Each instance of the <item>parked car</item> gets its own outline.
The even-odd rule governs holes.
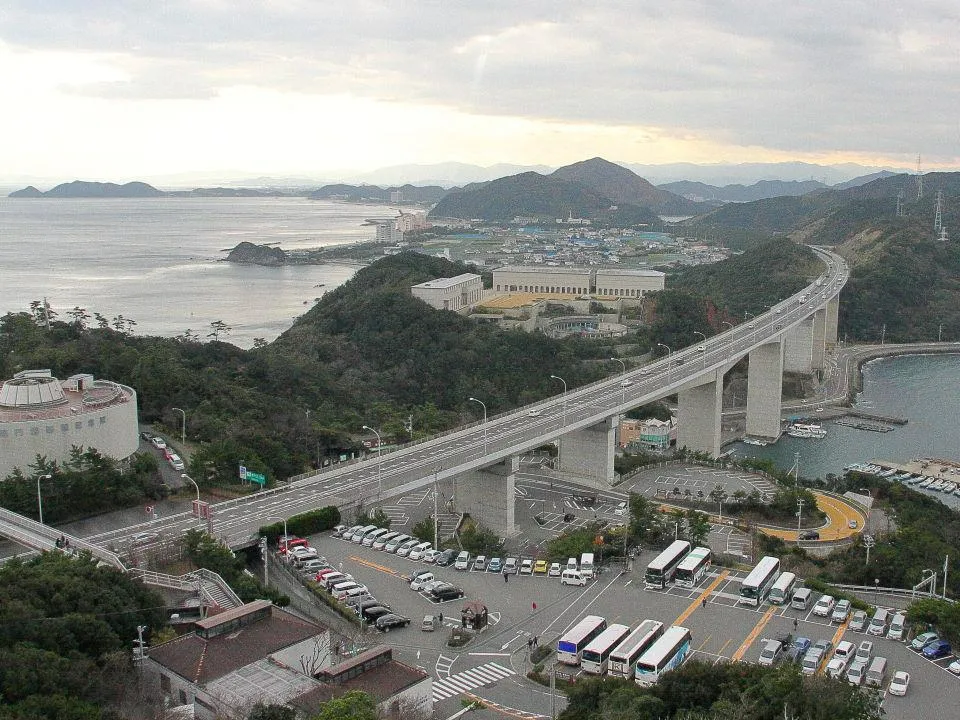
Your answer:
[[[430,564],[436,563],[437,559],[442,555],[442,551],[434,549],[430,549],[424,553],[423,557],[421,558],[423,562]]]
[[[855,656],[855,661],[858,662],[869,663],[873,656],[873,641],[865,640],[860,643],[857,649]]]
[[[865,611],[859,610],[855,610],[848,626],[851,631],[864,632],[868,624],[869,619]]]
[[[615,515],[620,516],[624,516],[628,511],[628,505],[627,501],[621,501],[618,505],[613,511]]]
[[[389,605],[380,601],[373,597],[369,598],[369,599],[362,601],[356,605],[354,609],[358,616],[362,616],[363,611],[373,607],[382,607],[388,610],[391,609]]]
[[[325,559],[318,558],[316,559],[312,559],[305,562],[300,565],[299,569],[302,574],[309,575],[314,575],[324,569],[332,569]]]
[[[904,671],[896,671],[893,676],[888,687],[888,690],[891,695],[900,696],[904,696],[907,692],[910,681],[910,676],[908,672]]]
[[[426,573],[411,581],[410,586],[411,590],[418,592],[424,589],[424,586],[428,583],[436,579],[432,573]]]
[[[850,661],[850,656],[838,656],[835,654],[828,663],[826,669],[826,675],[831,678],[839,678],[844,674]]]
[[[361,618],[369,622],[375,622],[377,618],[378,618],[391,613],[390,609],[382,605],[375,605],[375,606],[364,608],[361,612]]]
[[[380,551],[384,550],[387,544],[388,543],[401,534],[395,530],[382,535],[371,544],[372,549]]]
[[[520,565],[519,574],[531,575],[533,572],[533,563],[532,559],[523,559]]]
[[[814,615],[822,617],[829,617],[834,609],[836,603],[835,598],[829,595],[822,595],[814,606],[813,611],[812,611]]]
[[[502,562],[501,558],[497,557],[492,557],[489,562],[487,568],[488,572],[498,573],[502,571]]]
[[[423,569],[416,572],[408,578],[408,582],[412,584],[416,579],[429,575],[432,579],[433,575],[431,570],[427,569]]]
[[[163,438],[159,437],[160,436],[156,436],[151,439],[152,444],[158,449],[166,449],[166,444]]]
[[[167,459],[172,468],[175,470],[181,471],[185,469],[184,463],[180,457],[176,454],[171,454],[171,456]]]
[[[416,546],[420,544],[420,540],[415,538],[405,542],[397,548],[396,554],[401,557],[408,557],[410,553]]]
[[[855,660],[850,666],[848,670],[846,676],[848,683],[858,687],[862,685],[864,681],[867,667],[867,663],[865,662]]]
[[[487,564],[487,559],[485,555],[478,555],[473,564],[473,571],[485,572]]]
[[[922,649],[922,653],[927,658],[933,660],[948,656],[953,652],[951,646],[947,641],[938,639],[932,642]]]
[[[561,566],[559,562],[555,562],[551,564],[547,574],[550,577],[560,577],[562,570]]]
[[[790,662],[799,662],[804,656],[811,646],[812,642],[809,638],[803,637],[797,637],[792,643],[786,654],[785,659]]]
[[[781,657],[783,653],[783,643],[775,640],[765,640],[758,662],[759,666],[772,667]]]
[[[920,652],[929,644],[938,640],[939,638],[937,633],[931,631],[923,633],[915,637],[913,641],[910,644],[910,649],[915,651]]]
[[[447,567],[454,563],[458,552],[454,549],[445,549],[436,560],[436,566]]]
[[[799,540],[819,540],[820,536],[819,532],[814,530],[807,530],[809,531],[804,531],[799,534]]]
[[[810,675],[816,674],[823,660],[829,652],[832,647],[832,642],[824,639],[820,639],[807,651],[801,663],[801,670],[803,674]]]
[[[503,572],[505,574],[516,574],[518,571],[518,559],[513,557],[508,557],[504,563]]]
[[[956,675],[960,675],[960,659],[956,659],[950,663],[947,667],[948,671]]]
[[[448,585],[435,588],[431,591],[432,597],[439,602],[447,601],[462,598],[464,597],[464,591],[457,587]]]
[[[130,536],[132,545],[142,545],[147,544],[159,538],[159,534],[154,532],[138,532]]]
[[[375,624],[376,629],[382,632],[388,632],[392,629],[400,627],[406,627],[411,623],[410,619],[393,613],[389,613],[381,616],[376,619]]]
[[[851,607],[851,602],[845,598],[838,601],[831,614],[831,621],[837,623],[842,623],[846,621],[850,613]]]
[[[144,440],[148,441],[152,441],[153,435],[151,432],[147,431],[143,431],[141,432],[140,433],[140,437]]]
[[[342,524],[338,524],[333,528],[332,537],[339,538],[348,528],[348,526]]]
[[[906,616],[902,613],[896,613],[892,619],[886,637],[893,640],[902,640],[904,635],[905,629]]]
[[[421,623],[421,630],[425,632],[434,632],[440,625],[439,620],[437,616],[431,614],[429,615],[425,615]]]
[[[422,560],[424,555],[427,551],[432,549],[432,545],[429,543],[422,543],[412,548],[408,555],[409,559],[415,561]]]
[[[545,560],[540,559],[534,563],[533,572],[536,574],[546,574],[548,570],[547,564]]]
[[[388,553],[395,553],[401,545],[412,539],[409,535],[402,534],[392,539],[385,544],[384,551]]]
[[[459,570],[465,571],[468,569],[470,561],[470,554],[467,550],[463,550],[458,554],[454,564],[454,569]]]
[[[858,521],[856,520],[849,520],[848,523],[848,528],[851,529],[857,529],[858,527]]]

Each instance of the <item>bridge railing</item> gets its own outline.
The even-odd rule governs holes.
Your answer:
[[[20,515],[5,508],[0,508],[0,525],[3,534],[8,535],[17,542],[38,550],[50,550],[57,549],[57,540],[62,536],[68,540],[72,549],[90,552],[92,556],[110,564],[121,570],[126,570],[125,566],[118,555],[100,546],[93,544],[82,539],[67,535],[56,529]]]

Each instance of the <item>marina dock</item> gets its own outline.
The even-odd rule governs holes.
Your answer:
[[[887,425],[883,425],[879,423],[862,420],[841,418],[835,421],[835,424],[851,427],[857,429],[875,432],[879,432],[883,433],[892,431],[894,428]]]

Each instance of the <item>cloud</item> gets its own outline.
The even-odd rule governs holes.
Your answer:
[[[51,80],[49,68],[60,62],[63,75],[44,98],[51,108],[76,96],[111,103],[178,101],[194,115],[217,117],[218,98],[242,88],[265,97],[344,98],[338,105],[323,102],[348,127],[351,113],[364,102],[387,115],[395,111],[406,128],[411,106],[459,124],[448,136],[477,129],[476,144],[503,142],[503,128],[542,128],[548,137],[564,125],[563,138],[582,137],[589,127],[600,145],[632,128],[632,137],[669,139],[671,148],[714,152],[824,155],[845,153],[860,157],[908,158],[920,151],[932,161],[956,162],[960,153],[956,114],[960,101],[960,5],[939,0],[917,0],[908,6],[886,0],[825,1],[681,0],[657,4],[610,0],[511,0],[393,2],[285,0],[237,3],[224,0],[117,3],[104,0],[8,0],[0,24],[0,41],[17,57],[31,56],[48,71],[27,72],[44,89]],[[535,144],[544,155],[533,161],[552,164],[564,151]],[[650,143],[627,142],[624,152],[634,152]]]

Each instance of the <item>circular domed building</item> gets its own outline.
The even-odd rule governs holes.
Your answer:
[[[6,478],[17,466],[27,475],[38,454],[49,460],[61,463],[69,459],[71,447],[94,448],[106,456],[123,460],[138,449],[138,417],[135,391],[129,387],[105,380],[97,380],[90,374],[75,375],[62,382],[53,377],[50,370],[29,370],[18,373],[0,386],[0,479]]]

